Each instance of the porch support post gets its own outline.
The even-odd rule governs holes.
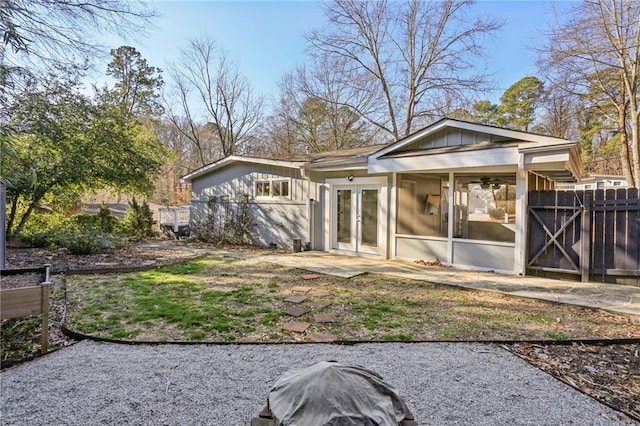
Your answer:
[[[389,232],[388,233],[390,241],[388,243],[389,248],[390,252],[385,258],[396,259],[397,256],[396,243],[397,215],[397,173],[393,171],[392,175],[390,188],[389,217],[388,221],[389,225]]]
[[[516,197],[515,210],[516,216],[514,265],[513,266],[515,274],[524,275],[526,271],[527,239],[527,210],[528,196],[527,187],[528,181],[527,176],[527,172],[524,167],[524,158],[525,156],[522,152],[519,156],[518,167],[516,174]]]
[[[450,170],[449,175],[449,182],[448,195],[449,199],[448,208],[448,220],[447,225],[448,229],[447,250],[447,255],[446,264],[452,265],[454,260],[453,245],[454,225],[455,219],[454,215],[456,202],[455,197],[455,180],[454,172]]]

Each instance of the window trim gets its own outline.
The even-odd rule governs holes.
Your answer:
[[[273,179],[275,180],[271,180],[271,184],[270,189],[272,198],[290,198],[290,193],[291,193],[290,189],[291,185],[290,179]],[[282,192],[282,183],[286,183],[287,190],[287,194],[285,195],[274,195],[274,191],[276,184],[280,184],[280,192]]]
[[[258,179],[254,181],[253,189],[254,193],[254,198],[259,199],[291,199],[291,178],[273,178],[271,179]],[[276,184],[281,184],[286,182],[287,190],[287,195],[274,195],[274,189]],[[258,193],[258,184],[268,184],[269,188],[269,193],[260,195]]]

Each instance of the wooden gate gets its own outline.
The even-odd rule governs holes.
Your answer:
[[[582,268],[581,261],[581,253],[582,219],[584,215],[584,191],[571,192],[553,191],[535,191],[529,193],[528,244],[527,270],[532,271],[545,271],[581,275]]]
[[[637,189],[630,189],[583,191],[534,191],[529,193],[528,221],[527,266],[528,273],[538,275],[548,273],[570,274],[580,276],[583,282],[593,278],[602,281],[615,281],[622,277],[627,277],[627,281],[640,286],[640,202]]]

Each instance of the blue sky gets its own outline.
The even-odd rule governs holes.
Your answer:
[[[310,0],[270,1],[229,1],[209,0],[205,1],[156,1],[149,4],[162,15],[156,22],[156,29],[150,28],[147,35],[136,40],[113,39],[111,48],[127,43],[137,48],[150,65],[166,70],[168,63],[176,60],[180,49],[185,48],[189,40],[204,36],[210,36],[239,63],[241,71],[249,80],[256,91],[266,96],[278,96],[277,84],[282,74],[304,61],[305,42],[303,36],[304,32],[316,28],[321,28],[325,22],[319,3]],[[505,21],[504,28],[493,37],[486,40],[486,49],[489,57],[488,70],[494,74],[499,89],[488,97],[496,102],[505,89],[522,77],[536,73],[535,54],[529,49],[541,41],[541,33],[551,20],[551,1],[492,1],[480,1],[474,6],[478,13],[486,13]],[[106,62],[99,66],[101,71],[106,69]],[[560,2],[559,7],[566,6],[568,2]]]

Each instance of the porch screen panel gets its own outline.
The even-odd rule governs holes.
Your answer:
[[[397,225],[396,230],[397,234],[439,237],[446,237],[448,229],[447,224],[447,189],[442,186],[446,183],[438,176],[414,174],[404,174],[399,176],[398,186]]]
[[[468,176],[457,178],[455,186],[454,225],[454,238],[488,241],[507,242],[513,243],[515,239],[515,177],[510,176],[494,178],[482,176]]]

